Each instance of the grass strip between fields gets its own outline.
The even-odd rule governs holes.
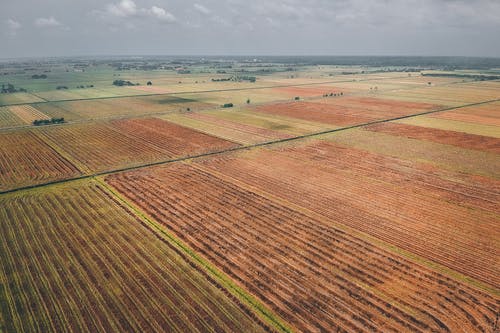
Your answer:
[[[233,296],[258,316],[263,322],[279,332],[294,332],[288,324],[269,309],[255,297],[236,284],[232,279],[213,265],[207,260],[198,254],[180,239],[163,226],[150,217],[134,204],[121,195],[103,180],[103,176],[92,177],[112,195],[152,228],[160,237],[177,249],[181,251],[199,267],[228,291]]]

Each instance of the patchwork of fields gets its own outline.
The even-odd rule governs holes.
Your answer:
[[[182,74],[170,71],[120,71],[111,69],[79,74],[60,69],[51,73],[46,83],[33,83],[28,74],[11,75],[15,87],[26,87],[29,92],[0,94],[0,332],[407,332],[497,332],[500,326],[500,82],[447,77],[431,77],[405,72],[370,72],[363,67],[307,66],[295,71],[260,72],[255,82],[231,77],[225,71],[241,74],[247,70],[245,66]],[[63,117],[65,123],[42,126],[32,126],[33,121]],[[116,76],[141,84],[121,87],[110,85]],[[70,89],[56,89],[60,79]]]

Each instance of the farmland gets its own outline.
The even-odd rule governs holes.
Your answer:
[[[465,68],[455,58],[455,71],[447,64],[428,66],[417,63],[376,65],[365,59],[347,66],[344,57],[323,65],[324,58],[195,58],[70,59],[3,63],[1,81],[22,90],[0,94],[0,332],[465,332],[497,332],[500,326],[500,83],[495,79],[477,78],[500,75],[500,66]],[[64,123],[32,124],[35,120],[64,118]],[[33,79],[34,74],[46,73],[46,79]],[[130,82],[122,87],[112,82]],[[374,57],[374,63],[387,61]]]
[[[22,130],[23,131],[0,133],[0,189],[3,190],[60,179],[77,175],[79,174],[79,170],[70,162],[55,151],[36,135],[32,131]]]
[[[207,280],[202,272],[194,268],[178,249],[150,232],[143,222],[116,201],[104,187],[92,181],[52,188],[48,191],[33,191],[1,197],[0,254],[2,262],[0,275],[2,302],[0,303],[6,331],[27,332],[39,331],[110,332],[139,331],[160,332],[165,330],[176,331],[203,332],[210,328],[214,330],[260,332],[265,330],[234,301]]]
[[[12,106],[8,109],[14,114],[24,122],[27,124],[31,124],[35,120],[51,119],[48,116],[36,109],[32,106],[28,105],[21,105],[19,106]]]
[[[159,119],[149,119],[121,120],[120,121],[78,124],[67,126],[40,129],[38,132],[41,137],[59,150],[78,166],[83,172],[90,173],[122,168],[177,157],[197,154],[214,150],[221,150],[236,146],[236,144],[180,126],[168,123]]]
[[[352,237],[328,222],[337,220],[330,215],[328,220],[315,218],[226,180],[224,176],[217,176],[188,165],[175,166],[109,177],[108,182],[136,202],[154,217],[196,249],[261,298],[278,313],[301,331],[331,330],[436,330],[446,328],[452,331],[462,328],[466,330],[481,330],[492,325],[499,300],[426,270],[411,266],[407,261],[375,247],[359,238]],[[443,316],[440,308],[430,305],[442,303],[447,297],[455,300],[451,306],[457,311]],[[243,169],[233,168],[229,161],[223,160],[225,167],[246,175]],[[288,197],[288,191],[275,185],[272,191]],[[419,291],[418,296],[407,289],[410,285]],[[493,282],[496,277],[492,271],[488,276]],[[255,171],[250,177],[264,177]],[[473,319],[465,315],[474,309]],[[423,300],[429,300],[431,304],[422,304]],[[353,218],[346,215],[343,220]],[[270,185],[263,190],[271,190]]]

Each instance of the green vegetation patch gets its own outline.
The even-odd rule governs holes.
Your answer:
[[[160,104],[165,104],[184,103],[189,103],[196,102],[196,100],[184,98],[174,96],[170,97],[171,96],[157,100],[157,103]]]

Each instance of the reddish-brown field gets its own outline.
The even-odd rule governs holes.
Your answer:
[[[320,214],[332,221],[346,225],[451,268],[496,287],[500,286],[500,268],[498,264],[500,231],[497,227],[500,210],[500,180],[478,177],[428,168],[423,165],[324,142],[280,150],[262,150],[247,157],[209,160],[205,163],[208,168],[239,180],[249,185]]]
[[[312,121],[340,126],[346,126],[358,124],[376,120],[392,118],[407,115],[419,113],[438,108],[433,104],[404,102],[374,98],[360,97],[331,97],[312,102],[294,102],[271,104],[257,107],[256,110],[262,112]]]
[[[456,332],[488,331],[493,329],[500,305],[499,299],[432,271],[384,250],[336,225],[335,223],[355,224],[362,223],[377,230],[380,220],[336,200],[329,193],[341,194],[346,182],[323,182],[324,171],[319,165],[313,170],[312,163],[298,163],[297,159],[311,159],[316,161],[333,163],[335,168],[343,167],[331,156],[342,151],[325,144],[311,147],[318,153],[313,155],[306,149],[297,149],[293,158],[276,151],[271,151],[253,156],[252,162],[229,157],[218,160],[208,159],[203,163],[170,165],[108,176],[107,181],[157,220],[220,268],[295,327],[299,331],[339,331],[402,332],[433,331]],[[295,201],[303,205],[307,202],[317,202],[316,214],[269,196],[266,191]],[[376,162],[373,158],[368,162],[362,163],[353,170],[368,177],[365,167]],[[475,253],[479,256],[489,257],[489,261],[483,261],[484,266],[495,265],[494,254]],[[385,210],[380,199],[368,193],[380,213]],[[419,244],[418,239],[405,235],[404,243]],[[260,188],[255,190],[233,178],[239,178]],[[496,282],[494,272],[490,271],[484,276],[491,282]],[[366,187],[366,182],[359,179],[360,185],[350,182],[349,187]],[[388,191],[377,193],[387,198],[395,193]],[[276,164],[278,160],[288,168],[285,172]],[[331,209],[340,212],[342,216],[332,216]],[[375,205],[366,202],[368,210],[373,210]],[[383,231],[394,237],[390,227]],[[290,159],[296,159],[294,167],[290,168]],[[299,174],[300,178],[291,180],[290,176]],[[421,245],[425,252],[427,241]],[[279,180],[265,173],[273,173]],[[311,189],[306,189],[306,179]],[[220,175],[217,170],[230,176]],[[446,232],[444,225],[440,233]]]
[[[339,126],[346,126],[368,122],[374,119],[370,116],[368,112],[362,110],[360,111],[339,106],[320,103],[299,101],[301,102],[292,102],[273,104],[269,104],[261,106],[255,108],[256,111],[270,114],[290,117],[294,118]]]
[[[357,97],[347,96],[340,98],[332,98],[322,99],[321,102],[351,108],[370,111],[370,114],[377,118],[384,118],[401,116],[423,112],[431,110],[437,109],[441,106],[433,104],[418,102],[397,101],[397,100],[386,99],[370,97]]]
[[[232,142],[185,127],[163,120],[155,118],[148,118],[146,119],[129,119],[113,121],[113,126],[122,132],[136,137],[143,141],[153,145],[164,151],[168,157],[172,157],[187,156],[228,149],[239,146]]]
[[[372,131],[379,132],[415,139],[430,141],[439,143],[452,145],[464,148],[491,152],[496,153],[500,153],[500,139],[496,138],[471,134],[460,132],[437,129],[418,126],[387,122],[367,126],[366,129]]]
[[[34,134],[33,132],[24,130],[20,131],[0,133],[0,190],[5,190],[18,187],[37,184],[50,181],[62,179],[80,174],[79,170]]]

